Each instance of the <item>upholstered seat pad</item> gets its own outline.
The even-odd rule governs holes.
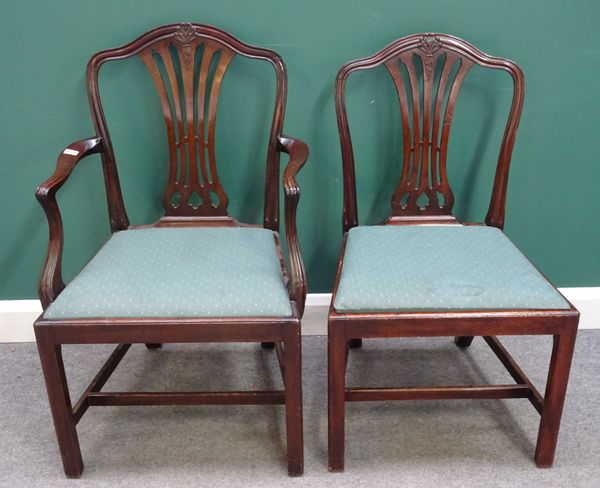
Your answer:
[[[201,317],[254,316],[285,317],[292,315],[289,296],[285,285],[273,232],[263,228],[149,228],[116,232],[81,272],[59,295],[46,311],[45,317],[52,319],[83,317],[154,317],[193,316]]]
[[[373,312],[497,309],[569,309],[569,305],[559,293],[535,268],[499,229],[483,226],[359,226],[349,231],[341,276],[334,305],[337,312]]]

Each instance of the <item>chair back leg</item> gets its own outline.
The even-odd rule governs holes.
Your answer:
[[[456,345],[457,346],[463,348],[469,347],[471,344],[474,338],[473,336],[456,336],[454,341]]]

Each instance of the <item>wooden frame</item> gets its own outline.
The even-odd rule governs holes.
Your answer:
[[[227,197],[218,180],[215,158],[215,124],[218,93],[227,64],[235,54],[266,61],[274,67],[276,78],[276,98],[267,155],[264,218],[264,227],[273,231],[289,293],[292,315],[288,317],[179,318],[175,317],[129,318],[45,319],[43,315],[35,322],[34,327],[64,469],[67,477],[79,477],[84,469],[75,426],[90,406],[121,405],[176,405],[283,404],[286,410],[288,473],[297,476],[303,473],[303,447],[300,320],[304,309],[307,287],[296,227],[296,210],[300,192],[295,176],[308,158],[308,148],[302,141],[282,135],[287,86],[286,66],[276,52],[247,45],[216,27],[190,23],[166,25],[152,30],[127,45],[98,53],[91,58],[87,70],[88,95],[97,136],[70,144],[59,156],[55,173],[37,188],[36,196],[44,209],[49,223],[49,246],[39,285],[39,294],[45,311],[65,287],[61,273],[63,230],[56,194],[82,159],[94,153],[101,154],[111,228],[113,232],[130,228],[121,193],[116,163],[98,91],[98,72],[105,62],[140,55],[148,67],[161,97],[170,149],[170,176],[163,200],[166,215],[151,226],[164,227],[176,226],[203,227],[247,225],[234,220],[227,214]],[[285,389],[274,391],[203,392],[102,392],[102,388],[132,343],[145,343],[150,348],[158,348],[163,343],[187,343],[192,342],[260,342],[267,348],[275,347]],[[118,345],[73,408],[70,400],[61,352],[62,344],[90,344],[113,343]],[[286,238],[290,264],[288,272],[279,241],[279,161],[281,151],[290,156],[283,177]],[[198,72],[192,62],[201,45],[204,58]],[[214,67],[210,96],[206,91],[212,63]],[[192,203],[190,196],[195,192],[202,198],[198,204]],[[175,203],[171,196],[178,191],[181,199]],[[180,94],[178,79],[184,87]]]
[[[572,306],[564,310],[487,310],[379,313],[338,313],[333,306],[343,265],[347,234],[345,234],[329,313],[328,334],[328,378],[329,470],[340,471],[344,470],[345,402],[394,400],[527,398],[541,416],[535,459],[538,467],[550,467],[553,461],[580,313]],[[511,107],[500,151],[490,205],[485,224],[503,229],[510,160],[523,104],[524,80],[520,67],[508,60],[489,56],[464,41],[449,35],[428,33],[413,35],[397,40],[372,56],[347,63],[338,72],[335,88],[336,109],[342,153],[344,180],[343,233],[358,225],[354,158],[345,105],[345,83],[353,72],[385,65],[395,83],[400,103],[403,126],[404,162],[401,179],[392,197],[392,214],[383,225],[458,224],[451,212],[454,198],[446,177],[446,156],[451,121],[460,86],[470,67],[474,64],[507,72],[513,80],[514,90]],[[515,381],[512,385],[480,385],[395,388],[346,388],[345,378],[349,349],[361,346],[363,338],[432,337],[454,335],[457,346],[468,347],[475,336],[482,336]],[[546,389],[543,397],[496,337],[500,335],[552,335],[554,340]],[[407,97],[418,100],[422,93],[422,102],[415,103],[411,115]],[[423,81],[419,81],[416,64],[420,64]],[[449,64],[457,66],[453,81]],[[421,195],[426,195],[425,204],[419,203]],[[437,90],[433,80],[438,75]],[[436,70],[439,61],[443,66]]]

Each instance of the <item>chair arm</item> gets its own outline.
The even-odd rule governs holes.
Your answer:
[[[297,173],[305,163],[309,155],[309,148],[303,141],[285,136],[278,138],[280,151],[287,153],[289,157],[289,161],[284,171],[283,184],[285,197],[284,202],[284,214],[287,246],[290,264],[291,284],[291,296],[296,302],[300,316],[303,315],[307,291],[306,275],[303,262],[297,233],[296,218],[297,205],[300,197],[300,190],[296,178]]]
[[[58,157],[55,172],[51,177],[38,186],[35,193],[37,199],[43,208],[48,220],[49,230],[49,240],[47,254],[38,285],[38,292],[44,311],[52,303],[65,286],[62,277],[61,269],[64,238],[62,219],[56,199],[56,193],[64,184],[79,161],[89,155],[102,151],[101,138],[90,138],[75,142],[63,150]]]

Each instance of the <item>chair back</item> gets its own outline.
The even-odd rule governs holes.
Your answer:
[[[235,55],[267,61],[274,67],[276,78],[276,96],[268,148],[266,168],[264,226],[278,231],[279,211],[279,163],[278,138],[282,133],[287,87],[287,77],[284,63],[277,53],[245,44],[224,31],[208,25],[186,23],[161,26],[148,32],[125,46],[99,52],[90,59],[87,70],[88,95],[97,132],[103,141],[103,160],[112,228],[117,230],[128,225],[120,189],[114,154],[98,90],[98,73],[103,63],[139,56],[146,66],[154,82],[161,104],[165,122],[169,149],[169,175],[162,201],[166,217],[227,218],[228,198],[218,177],[215,143],[216,122],[219,93],[227,69]]]
[[[412,35],[395,41],[374,55],[345,64],[338,73],[335,87],[336,111],[342,151],[344,179],[344,231],[358,224],[354,158],[345,102],[345,87],[347,79],[353,72],[375,68],[384,65],[392,78],[399,101],[402,126],[403,148],[403,163],[400,181],[392,194],[390,223],[413,221],[417,219],[443,219],[452,213],[454,197],[447,178],[446,165],[449,135],[458,93],[467,74],[473,65],[506,71],[511,75],[514,87],[512,103],[499,155],[491,202],[486,219],[487,224],[502,228],[504,223],[504,212],[509,166],[523,103],[524,91],[524,78],[521,69],[512,61],[487,55],[461,39],[443,34],[426,33]]]

